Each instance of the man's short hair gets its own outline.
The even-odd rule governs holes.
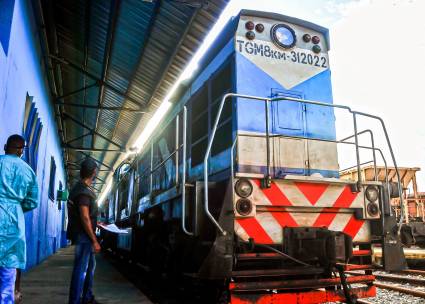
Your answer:
[[[95,171],[98,167],[96,162],[92,159],[90,158],[86,158],[81,164],[80,172],[80,176],[82,179],[91,177]]]
[[[8,149],[21,149],[25,147],[25,140],[21,135],[15,134],[10,136],[9,136],[8,140],[7,138],[6,147]]]

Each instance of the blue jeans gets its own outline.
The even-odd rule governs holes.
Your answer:
[[[0,267],[0,304],[13,304],[14,302],[14,291],[16,276],[16,268],[12,268]]]
[[[92,243],[86,234],[80,234],[76,237],[75,248],[75,253],[74,264],[71,281],[69,297],[69,304],[77,304],[90,302],[94,298],[92,290],[93,280],[96,265],[95,256],[93,250]]]

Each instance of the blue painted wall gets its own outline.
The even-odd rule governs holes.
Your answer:
[[[0,47],[0,146],[1,150],[8,136],[15,133],[22,134],[25,108],[26,94],[32,96],[38,111],[43,126],[38,153],[37,174],[40,191],[40,204],[37,209],[25,215],[26,223],[27,249],[27,268],[31,268],[46,258],[57,250],[61,244],[64,216],[64,209],[59,210],[57,202],[50,199],[48,193],[51,157],[54,157],[57,167],[56,171],[55,194],[60,182],[66,186],[65,173],[63,166],[63,158],[52,106],[49,99],[49,90],[42,65],[43,61],[39,51],[38,32],[34,25],[32,12],[25,0],[15,0],[12,20],[10,30],[10,35],[7,55]]]

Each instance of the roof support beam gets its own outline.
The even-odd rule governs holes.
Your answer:
[[[68,168],[68,170],[75,171],[79,171],[80,169],[80,165],[82,164],[75,162],[67,162],[68,167],[69,166],[73,166],[73,168]],[[110,172],[113,170],[107,169],[98,169],[98,172]]]
[[[98,164],[102,165],[107,168],[111,170],[112,172],[113,168],[112,167],[99,160],[91,155],[86,153],[83,151],[78,151],[82,154],[87,158],[90,158],[97,162]]]
[[[59,96],[54,99],[59,100],[73,95],[84,91],[93,87],[97,86],[99,84],[96,82],[92,84],[70,92],[60,96]]]
[[[106,83],[107,78],[110,59],[112,52],[113,45],[117,23],[120,7],[120,0],[112,0],[110,4],[109,20],[109,24],[106,43],[105,48],[105,53],[103,62],[102,69],[101,79],[102,83]],[[102,84],[99,89],[98,101],[97,103],[100,108],[103,103],[104,96],[105,90],[105,86]],[[96,118],[94,128],[95,131],[98,127],[99,117],[100,111],[96,111]],[[95,139],[93,135],[92,142],[92,149],[95,144]]]
[[[125,112],[142,113],[146,114],[147,112],[143,110],[129,108],[127,107],[112,107],[93,105],[85,104],[71,103],[59,102],[55,102],[56,105],[65,106],[77,107],[84,108],[96,109],[105,110],[116,111]]]
[[[100,137],[114,145],[119,148],[122,149],[123,147],[117,143],[113,141],[101,134],[94,130],[90,127],[86,125],[77,119],[66,113],[64,113],[63,116],[64,119],[69,119],[75,123],[76,124],[92,132],[92,134],[94,134]]]
[[[126,90],[126,94],[130,93],[129,92],[132,88],[133,87],[135,78],[136,78],[137,72],[145,55],[146,47],[147,42],[143,44],[137,63],[134,68],[129,82]],[[158,1],[154,3],[153,15],[150,20],[149,24],[146,31],[148,33],[144,40],[149,41],[151,38],[152,30],[157,19],[160,9],[161,5],[161,1]],[[114,136],[117,130],[118,125],[121,119],[121,113],[119,113],[118,118],[116,121],[115,126],[113,132],[113,136]],[[148,107],[151,103],[147,103]]]
[[[84,56],[83,67],[86,71],[87,70],[88,62],[89,54],[88,56],[89,51],[90,29],[91,20],[90,15],[91,17],[91,11],[92,1],[90,0],[86,0],[85,2],[84,15]],[[83,119],[83,123],[86,123],[86,110],[87,109],[83,108],[83,113],[82,117]],[[87,92],[87,90],[85,90],[83,96],[83,104],[86,104]],[[85,86],[87,86],[88,78],[85,74],[83,80],[84,87]],[[93,143],[93,135],[92,137],[92,145]]]
[[[158,90],[163,83],[164,80],[169,70],[171,65],[175,60],[176,56],[180,49],[180,48],[184,41],[197,15],[198,11],[198,10],[194,11],[187,26],[180,39],[177,45],[175,46],[173,54],[170,56],[168,61],[166,64],[162,74],[160,76],[154,89],[151,93],[149,100],[147,103],[149,105],[152,103],[155,96]]]
[[[71,143],[83,138],[92,134],[92,132],[90,132],[85,134],[84,134],[68,141],[64,144],[69,145]]]
[[[37,29],[40,42],[41,50],[43,54],[43,58],[45,70],[50,88],[50,92],[51,96],[58,95],[59,90],[55,71],[57,70],[56,67],[51,60],[49,55],[50,46],[52,47],[52,51],[57,54],[58,50],[56,27],[53,21],[52,14],[53,9],[52,1],[48,2],[47,16],[44,16],[43,7],[41,0],[36,1],[32,1],[32,5],[35,10]],[[63,121],[57,118],[57,124],[62,144],[66,139],[66,130]],[[55,115],[62,115],[60,107],[54,107],[54,111]],[[63,158],[65,161],[69,159],[69,155],[63,149]],[[50,31],[46,30],[50,28]]]
[[[79,147],[75,147],[70,145],[66,145],[65,143],[64,148],[77,151],[95,152],[111,152],[122,153],[126,153],[126,151],[124,150],[120,150],[102,149],[93,148]]]
[[[112,85],[111,85],[106,82],[104,82],[96,76],[86,70],[78,65],[71,62],[70,61],[60,57],[52,55],[49,55],[50,58],[60,63],[68,66],[86,75],[94,80],[100,85],[102,85],[114,92],[116,94],[121,96],[130,101],[138,106],[142,109],[144,108],[144,104],[141,103],[127,94],[118,89]]]
[[[68,168],[69,171],[80,171],[80,169],[78,168]],[[99,169],[96,171],[101,172],[111,172],[111,170]]]
[[[104,185],[105,181],[105,180],[100,178],[97,176],[95,176],[95,179],[103,183]]]

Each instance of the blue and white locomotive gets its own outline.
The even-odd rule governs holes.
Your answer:
[[[356,152],[355,165],[360,166],[360,150],[381,151],[373,146],[360,146],[358,139],[364,132],[357,129],[356,116],[378,117],[353,111],[347,107],[333,104],[328,52],[329,48],[328,30],[315,24],[278,14],[244,10],[229,22],[202,60],[199,70],[176,98],[173,108],[142,151],[130,162],[123,163],[116,172],[106,208],[108,222],[127,230],[129,234],[119,234],[103,231],[104,246],[123,253],[154,271],[209,280],[223,287],[224,303],[321,303],[333,301],[355,302],[355,297],[374,297],[373,275],[346,277],[344,271],[349,269],[368,270],[372,267],[372,245],[377,244],[384,249],[384,265],[388,270],[404,268],[404,259],[389,206],[389,197],[399,190],[377,181],[339,179],[338,145],[350,145]],[[353,117],[354,135],[348,139],[336,140],[334,108],[346,110]],[[349,288],[350,283],[364,284],[359,287]]]

